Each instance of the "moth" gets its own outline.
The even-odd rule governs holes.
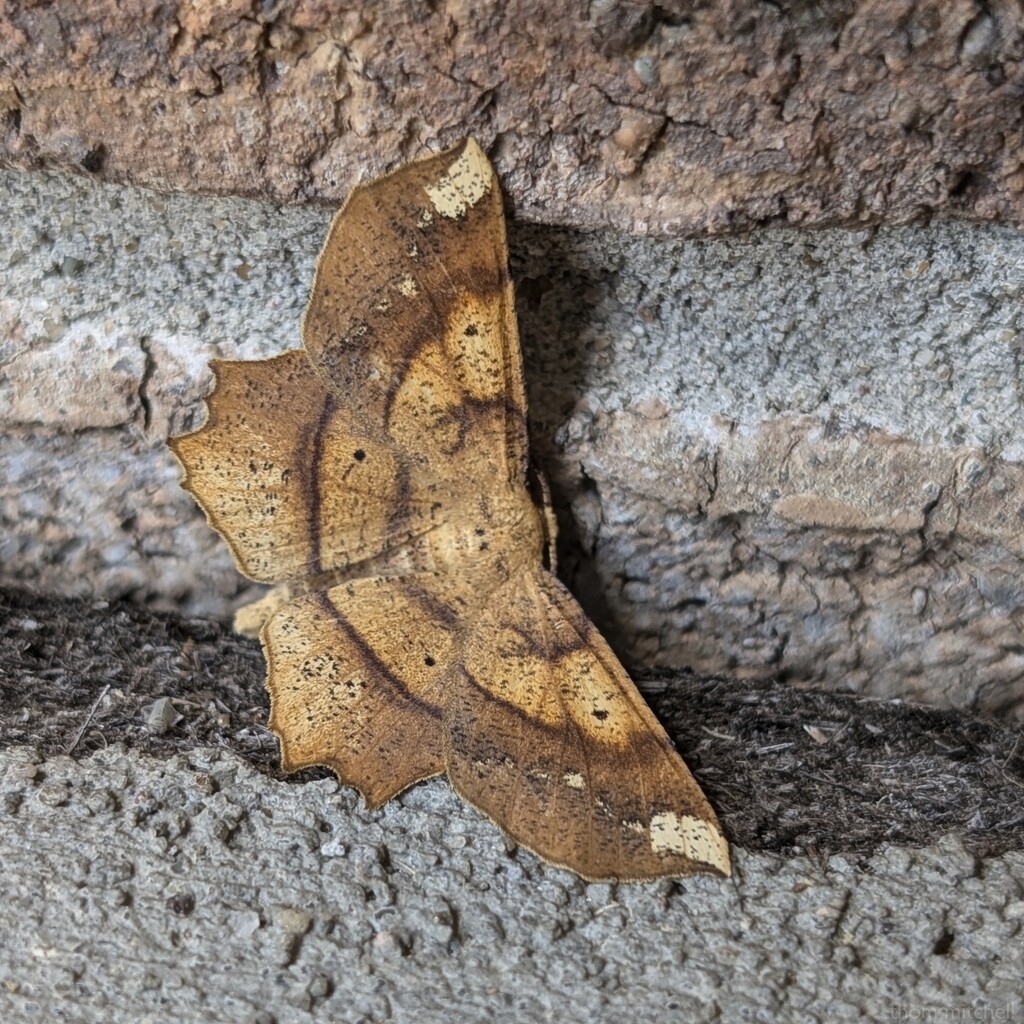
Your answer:
[[[375,808],[420,780],[445,773],[457,793],[540,858],[592,880],[639,880],[704,871],[729,875],[729,850],[715,815],[680,756],[603,638],[553,572],[555,529],[544,480],[530,468],[523,373],[499,184],[481,147],[471,140],[355,189],[333,221],[319,259],[302,326],[302,347],[262,361],[216,361],[205,426],[169,441],[184,470],[183,483],[225,539],[242,574],[276,586],[265,599],[239,613],[236,626],[259,634],[267,661],[271,728],[279,739],[284,771],[324,764]]]

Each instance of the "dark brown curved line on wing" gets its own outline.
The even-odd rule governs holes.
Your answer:
[[[577,640],[566,643],[562,643],[549,638],[549,646],[545,646],[538,642],[536,636],[532,635],[517,625],[511,624],[505,627],[520,637],[531,653],[540,657],[544,660],[560,660],[578,651],[591,648],[591,644],[574,629]]]
[[[461,623],[459,616],[450,606],[426,589],[407,581],[406,585],[407,591],[413,595],[417,602],[424,606],[432,617],[440,622],[446,627],[454,631]]]
[[[435,302],[433,290],[427,286],[425,293],[425,299],[431,315],[422,319],[431,321],[431,329],[421,327],[412,338],[413,343],[404,354],[385,392],[384,423],[389,424],[394,402],[411,365],[427,342],[442,340],[447,332],[455,295],[460,288],[485,298],[494,295],[500,296],[509,280],[507,264],[502,263],[495,267],[496,274],[489,274],[481,264],[473,263],[454,279],[450,277],[444,264],[444,250],[448,248],[448,244],[437,245],[436,262],[449,282],[449,301],[443,303]],[[460,240],[457,234],[452,243],[458,244]]]
[[[522,437],[525,447],[527,440],[526,420],[522,410],[508,397],[481,399],[470,396],[463,399],[450,415],[458,424],[458,435],[454,443],[444,452],[451,457],[463,450],[467,439],[476,424],[476,416],[494,410],[499,410],[503,413],[505,425],[505,453],[509,455],[510,447],[509,423],[513,418],[522,429]]]
[[[552,604],[579,639],[581,648],[589,648],[595,659],[612,679],[616,678],[616,667],[625,675],[629,689],[636,692],[644,706],[650,709],[636,685],[613,651],[608,647],[614,661],[610,666],[590,641],[590,635],[594,634],[607,645],[606,641],[592,621],[588,617],[576,598],[555,573],[545,570],[545,574],[551,578],[553,588],[563,602],[568,602],[573,612],[577,613],[582,622],[582,631],[576,622],[566,612],[563,607],[553,601]]]
[[[556,686],[555,695],[562,707],[567,726],[564,730],[559,759],[562,766],[567,767],[564,756],[567,747],[570,727],[576,738],[578,755],[583,762],[582,769],[586,786],[593,795],[597,788],[595,783],[599,781],[593,772],[588,754],[589,744],[582,728],[571,713],[559,690]],[[541,618],[541,630],[549,647],[554,640],[549,631],[551,627],[551,617],[545,614]],[[589,834],[586,853],[588,857],[594,854],[593,832]],[[530,580],[534,585],[535,596],[537,594],[535,578]],[[580,766],[576,766],[575,771],[580,772]]]
[[[334,397],[328,393],[325,397],[321,414],[310,440],[310,463],[305,481],[306,501],[310,511],[310,552],[309,561],[310,575],[317,575],[323,572],[321,557],[321,513],[322,507],[321,484],[321,466],[324,444],[324,436],[335,409]]]
[[[316,595],[325,612],[334,619],[339,627],[353,644],[367,663],[383,678],[386,684],[419,710],[423,711],[431,717],[440,720],[442,716],[442,710],[437,706],[412,693],[403,681],[382,663],[373,650],[334,604],[325,592],[321,592]]]
[[[610,665],[580,631],[577,625],[562,608],[556,605],[563,618],[581,641],[581,646],[589,649],[597,662],[613,680],[616,676],[614,669],[617,666],[625,676],[628,686],[623,692],[628,696],[635,693],[641,705],[653,715],[651,708],[624,667],[610,648],[614,664]],[[548,572],[563,601],[568,600],[583,619],[586,634],[594,633],[603,640],[595,625],[590,621],[574,596],[555,574]],[[655,719],[661,728],[662,736],[655,736],[658,745],[683,759],[665,728],[655,714]]]
[[[546,745],[557,737],[563,737],[566,729],[571,728],[568,722],[561,725],[552,725],[534,718],[515,704],[496,696],[481,685],[469,670],[460,665],[461,671],[465,679],[484,699],[500,706],[514,717],[536,730],[546,734],[551,739],[543,741]],[[628,750],[629,756],[641,774],[658,762],[665,752],[665,748],[656,741],[650,744],[651,733],[645,730],[632,736],[624,748],[620,748],[625,754]],[[486,741],[486,737],[480,737],[467,727],[465,721],[456,719],[455,723],[447,723],[449,731],[459,730],[471,743],[478,744]]]
[[[451,307],[442,314],[431,300],[431,305],[439,325],[433,330],[424,330],[417,332],[413,345],[407,354],[403,356],[385,392],[384,411],[384,423],[389,429],[394,403],[412,364],[426,344],[443,338]]]
[[[402,356],[392,374],[391,380],[384,393],[384,419],[385,429],[390,428],[390,422],[394,404],[398,393],[402,386],[409,371],[410,367],[422,348],[429,342],[437,338],[439,331],[443,330],[443,326],[429,330],[425,328],[418,330],[413,337],[413,344],[407,353]],[[431,299],[431,306],[437,320],[444,322]]]
[[[497,696],[481,684],[465,665],[460,666],[462,674],[472,687],[483,696],[486,700],[499,705],[515,717],[537,729],[556,735],[560,734],[563,729],[559,726],[553,726],[543,721],[539,721],[513,702]]]
[[[409,467],[399,460],[396,471],[394,492],[392,498],[393,508],[388,520],[387,537],[391,537],[403,534],[402,526],[406,523],[406,533],[408,529],[407,523],[411,496],[411,484]]]
[[[450,458],[459,453],[464,449],[467,437],[474,424],[471,421],[471,417],[467,414],[466,407],[469,400],[465,399],[448,415],[457,423],[458,433],[453,445],[443,450]]]

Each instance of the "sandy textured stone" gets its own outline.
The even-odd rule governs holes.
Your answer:
[[[697,438],[677,430],[658,442],[677,461],[678,476],[667,460],[648,463],[641,484],[615,441],[642,436],[640,417],[620,412],[606,434],[598,424],[593,438],[572,448],[587,476],[571,505],[594,561],[580,566],[601,588],[591,611],[635,661],[766,678],[780,672],[791,681],[997,712],[1022,710],[1024,664],[1019,647],[1019,615],[1024,605],[1022,529],[1024,467],[968,449],[925,446],[870,430],[831,431],[817,420],[769,420],[750,433]]]
[[[1016,5],[968,0],[849,0],[820,4],[720,0],[695,5],[608,0],[552,5],[543,2],[411,4],[401,0],[343,8],[313,0],[184,4],[171,0],[100,0],[57,7],[20,0],[7,4],[0,30],[0,158],[21,167],[57,166],[121,182],[285,200],[341,199],[353,184],[471,132],[492,150],[510,200],[522,219],[579,226],[613,226],[643,233],[719,233],[763,225],[857,225],[930,213],[1024,222],[1021,105],[1024,16]]]
[[[1019,1016],[1024,950],[1020,942],[1024,857],[1017,851],[977,861],[954,835],[921,850],[887,847],[868,859],[787,857],[736,850],[734,878],[636,885],[587,884],[506,845],[440,781],[419,785],[379,811],[369,812],[331,779],[297,787],[265,778],[233,755],[204,748],[161,762],[112,747],[78,763],[61,757],[43,760],[25,747],[0,752],[0,854],[6,895],[0,905],[0,1016],[9,1021],[170,1021],[298,1024],[314,1020],[514,1022],[622,1020],[661,1024],[667,1019],[842,1021],[908,1019],[906,1013]]]
[[[793,232],[709,242],[669,242],[514,224],[511,233],[535,448],[552,480],[563,527],[562,571],[625,658],[634,664],[678,666],[921,699],[994,712],[1024,708],[1024,671],[1018,626],[1024,609],[1022,332],[1024,237],[1010,228],[955,225],[809,234]],[[205,200],[8,172],[0,212],[3,334],[0,343],[0,570],[3,580],[62,594],[122,595],[222,615],[253,594],[178,483],[163,437],[199,422],[211,356],[257,358],[292,346],[328,213],[234,200]]]

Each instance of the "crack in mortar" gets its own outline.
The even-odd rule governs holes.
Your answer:
[[[139,339],[139,345],[144,357],[144,364],[137,390],[138,401],[142,412],[142,429],[145,434],[149,433],[152,423],[152,407],[148,389],[151,381],[156,371],[156,363],[153,353],[151,339],[144,337]]]

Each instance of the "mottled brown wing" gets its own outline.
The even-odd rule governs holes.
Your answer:
[[[636,880],[706,871],[730,874],[728,847],[714,813],[684,763],[610,649],[565,588],[551,574],[539,569],[510,580],[494,593],[466,636],[453,676],[446,712],[446,758],[449,777],[458,794],[488,815],[516,840],[552,863],[572,869],[588,879]]]
[[[451,151],[406,166],[391,175],[354,190],[334,220],[321,255],[303,325],[303,341],[313,363],[335,394],[364,422],[381,426],[402,450],[431,463],[441,475],[477,491],[483,479],[524,484],[527,461],[524,387],[512,286],[508,275],[505,225],[499,184],[488,160],[475,141],[469,139]],[[452,455],[463,454],[472,440],[473,480],[463,480],[464,466],[452,465]]]
[[[301,349],[264,361],[214,361],[215,387],[207,400],[209,413],[205,425],[196,432],[169,440],[185,471],[183,485],[203,507],[211,524],[224,536],[242,573],[264,582],[302,581],[335,567],[353,565],[389,547],[397,547],[435,528],[451,505],[449,485],[437,480],[429,467],[405,457],[382,432],[361,423],[326,387]]]
[[[268,663],[267,687],[271,694],[270,728],[279,736],[285,772],[320,764],[332,768],[342,782],[358,787],[368,806],[377,806],[415,782],[443,772],[443,709],[446,699],[445,678],[453,659],[467,601],[458,581],[434,573],[409,576],[363,578],[291,601],[269,619],[260,633]]]
[[[527,447],[521,358],[507,263],[505,228],[499,188],[489,163],[475,142],[469,141],[451,151],[405,167],[373,184],[355,189],[333,223],[322,252],[303,324],[304,349],[259,362],[218,362],[207,423],[195,433],[170,441],[186,472],[185,484],[228,542],[241,571],[265,582],[302,582],[398,550],[444,523],[474,515],[483,491],[506,481],[513,489],[525,486]]]

